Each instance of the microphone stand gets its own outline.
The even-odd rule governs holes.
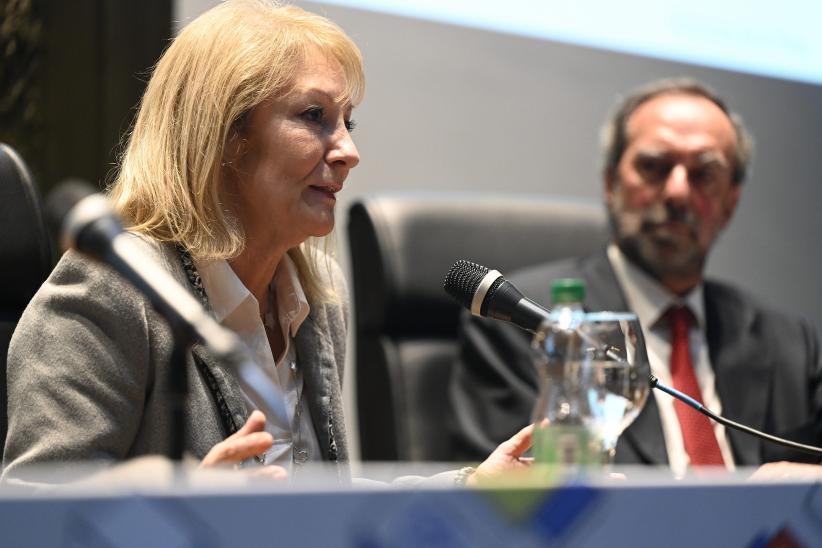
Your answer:
[[[135,236],[121,232],[104,244],[103,253],[99,253],[113,267],[147,297],[159,314],[165,318],[171,329],[174,343],[168,375],[169,383],[173,399],[171,415],[171,440],[168,458],[178,461],[182,459],[185,443],[185,405],[188,395],[187,356],[194,343],[202,343],[212,355],[232,369],[246,395],[258,405],[264,404],[279,422],[288,424],[288,417],[283,395],[278,388],[249,357],[247,349],[233,332],[219,325],[205,310],[197,299],[172,276],[137,246],[133,244]]]
[[[166,319],[172,331],[173,343],[168,375],[169,388],[172,399],[170,415],[171,425],[168,455],[172,460],[181,461],[185,446],[185,404],[188,396],[187,355],[194,344],[202,343],[212,355],[233,370],[244,392],[256,403],[267,407],[277,420],[285,424],[289,421],[283,393],[248,355],[248,350],[234,333],[218,324],[203,307],[199,301],[147,252],[135,243],[138,236],[125,232],[119,219],[106,198],[90,189],[89,185],[72,182],[63,184],[50,195],[48,207],[53,225],[61,227],[60,234],[64,248],[74,248],[92,258],[107,263],[145,295],[158,313]]]
[[[190,333],[186,330],[174,325],[169,322],[173,335],[173,346],[167,375],[171,397],[170,424],[168,447],[168,458],[177,462],[182,462],[185,445],[185,412],[189,389],[187,370],[187,358],[189,351],[195,342]]]

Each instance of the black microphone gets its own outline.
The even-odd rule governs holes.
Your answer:
[[[444,283],[444,288],[447,293],[476,315],[510,322],[529,331],[535,331],[541,323],[550,317],[550,311],[527,298],[498,272],[467,260],[462,259],[455,262],[447,274]],[[773,443],[818,456],[822,456],[822,448],[807,445],[777,437],[754,429],[718,415],[693,398],[660,382],[652,374],[649,378],[650,387],[660,390],[678,399],[716,422]],[[590,343],[599,346],[599,342],[586,339]],[[610,351],[605,344],[606,353]]]
[[[447,274],[444,283],[445,291],[475,315],[509,322],[534,333],[544,322],[551,320],[551,311],[524,296],[517,287],[507,280],[497,271],[464,259],[456,261]],[[616,361],[621,361],[618,353],[608,345],[594,339],[586,333],[577,330],[578,335],[589,344],[596,347]]]
[[[265,404],[283,424],[289,424],[283,394],[248,356],[248,350],[236,334],[218,324],[197,299],[148,253],[135,234],[124,231],[122,224],[107,198],[87,183],[77,180],[69,180],[59,185],[48,197],[45,208],[48,223],[57,230],[64,249],[73,248],[110,266],[147,296],[159,313],[167,319],[177,338],[179,331],[191,341],[203,344],[214,356],[234,369],[246,394],[258,405]]]
[[[444,290],[475,315],[511,322],[522,328],[533,332],[550,317],[550,311],[524,296],[516,287],[505,279],[501,273],[467,260],[457,260],[444,278]]]

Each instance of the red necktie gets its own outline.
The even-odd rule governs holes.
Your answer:
[[[692,313],[686,307],[673,307],[666,312],[672,333],[670,365],[673,387],[701,402],[702,398],[692,363],[689,345],[689,329],[693,319]],[[725,464],[711,423],[708,418],[679,400],[674,400],[674,406],[681,428],[684,445],[692,466],[719,465]]]

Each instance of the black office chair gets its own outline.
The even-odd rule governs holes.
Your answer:
[[[18,154],[8,145],[0,143],[0,262],[2,266],[0,270],[0,457],[4,446],[7,427],[6,363],[9,342],[17,322],[26,306],[52,269],[53,259],[50,241],[41,210],[41,199],[28,168]]]
[[[445,428],[449,409],[447,387],[456,354],[460,307],[442,289],[444,276],[456,259],[465,258],[505,273],[536,263],[585,254],[603,246],[608,239],[603,206],[523,196],[426,193],[405,193],[367,196],[350,206],[348,231],[353,277],[357,394],[361,453],[363,460],[453,461],[451,444]]]

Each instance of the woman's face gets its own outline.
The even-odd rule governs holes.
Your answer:
[[[246,234],[247,246],[257,249],[261,247],[293,248],[311,236],[325,236],[333,229],[336,195],[341,189],[350,169],[359,163],[359,155],[350,135],[352,106],[337,101],[345,89],[346,81],[340,65],[336,60],[315,50],[309,53],[295,76],[292,89],[286,96],[264,102],[251,111],[241,131],[226,143],[224,158],[225,189],[229,206],[241,223]]]

